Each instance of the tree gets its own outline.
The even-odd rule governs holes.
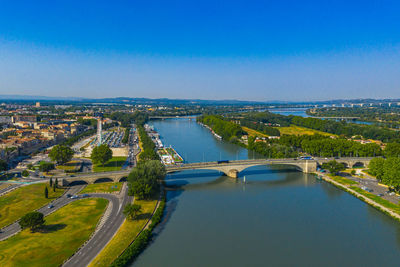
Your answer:
[[[71,160],[74,154],[74,152],[69,146],[61,145],[55,145],[51,151],[50,150],[49,156],[51,160],[57,162],[57,164],[64,164]]]
[[[53,181],[51,177],[49,181],[49,186],[52,187]]]
[[[123,212],[126,217],[132,220],[136,217],[137,213],[140,212],[141,208],[142,207],[138,204],[130,204],[130,203],[126,205]]]
[[[399,157],[400,155],[400,143],[388,143],[385,148],[384,153],[385,156],[388,157]]]
[[[30,212],[26,214],[20,219],[19,223],[22,229],[29,228],[30,228],[31,232],[33,232],[37,229],[39,228],[45,223],[44,216],[42,213],[35,211],[34,212]]]
[[[48,190],[46,185],[45,187],[44,193],[46,200],[48,197]]]
[[[356,170],[351,170],[351,174],[353,177],[356,173]]]
[[[328,169],[330,173],[335,174],[336,174],[341,171],[345,169],[345,166],[341,163],[339,163],[335,160],[333,160],[322,164],[322,168],[327,169]]]
[[[25,177],[29,176],[29,171],[25,170],[23,170],[21,174],[24,178]]]
[[[384,167],[385,159],[381,158],[372,158],[368,165],[369,170],[368,170],[370,174],[374,176],[380,181],[382,180],[384,173]]]
[[[29,170],[33,170],[34,167],[32,163],[29,163],[27,166],[27,167]]]
[[[54,183],[53,186],[53,192],[57,191],[56,190],[56,183]]]
[[[384,163],[383,170],[382,182],[387,185],[392,186],[398,188],[400,185],[400,158],[395,157],[397,158],[387,158]]]
[[[6,171],[8,167],[8,165],[6,161],[2,160],[0,160],[0,171]]]
[[[91,156],[93,163],[97,164],[101,163],[104,167],[104,164],[112,158],[112,151],[107,144],[101,144],[100,146],[96,146],[92,151]]]
[[[166,174],[165,167],[161,162],[156,160],[144,162],[139,162],[137,166],[131,172],[128,177],[129,187],[129,194],[134,196],[138,199],[147,199],[153,196],[157,190],[159,184],[159,180],[163,178]]]
[[[55,184],[54,182],[56,188],[58,188],[58,178],[56,178],[55,180]]]
[[[39,170],[42,172],[49,172],[49,171],[54,169],[55,168],[54,164],[50,162],[46,162],[42,161],[43,162],[40,162],[39,166]]]

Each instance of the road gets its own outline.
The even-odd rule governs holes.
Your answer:
[[[22,185],[20,184],[9,184],[11,185],[7,187],[0,190],[0,195],[4,194],[4,193],[8,192],[8,191],[20,186]]]
[[[42,213],[46,216],[64,206],[69,203],[73,201],[73,199],[67,198],[66,195],[69,194],[73,195],[77,193],[83,189],[85,185],[76,185],[78,186],[73,186],[71,187],[60,197],[51,202],[51,204],[55,206],[54,207],[50,209],[48,207],[49,203],[39,209],[37,210]],[[6,239],[7,238],[13,235],[21,230],[21,229],[18,222],[14,222],[14,223],[1,229],[0,230],[0,240]]]
[[[67,267],[86,266],[94,259],[107,244],[111,239],[120,227],[123,222],[125,218],[123,214],[123,209],[126,204],[132,202],[132,198],[127,195],[128,190],[126,184],[122,190],[120,199],[114,196],[116,195],[106,194],[96,194],[96,196],[105,198],[109,199],[112,203],[112,210],[108,217],[106,222],[103,225],[88,242],[63,265]]]

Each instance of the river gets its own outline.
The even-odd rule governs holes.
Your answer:
[[[135,261],[134,266],[337,266],[399,266],[400,238],[400,224],[394,220],[347,193],[329,184],[316,180],[314,176],[302,173],[293,168],[283,166],[279,167],[260,166],[245,169],[237,180],[223,176],[215,171],[186,171],[167,176],[167,204],[165,220],[155,230],[155,236],[152,243]],[[184,119],[171,119],[151,122],[160,134],[165,145],[171,145],[189,162],[207,161],[223,159],[245,159],[257,156],[240,147],[215,139],[209,131],[192,120]]]

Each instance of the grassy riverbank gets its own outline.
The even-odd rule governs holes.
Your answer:
[[[118,192],[121,190],[122,186],[122,182],[115,182],[117,183],[111,182],[106,182],[104,183],[90,184],[85,187],[80,193],[82,194],[87,193],[111,193]]]
[[[62,195],[65,189],[56,189],[56,192],[49,188],[49,198],[45,199],[44,192],[46,184],[32,184],[34,185],[21,186],[23,187],[14,190],[7,194],[0,197],[0,228],[12,223],[20,218],[25,214],[31,211],[38,209],[43,206]]]
[[[46,217],[46,223],[41,232],[32,233],[27,229],[4,241],[0,242],[0,266],[59,266],[66,260],[75,253],[80,246],[90,237],[96,226],[107,205],[108,201],[104,199],[84,199],[73,202]]]
[[[124,250],[129,246],[146,224],[150,218],[157,204],[157,199],[151,200],[135,200],[134,203],[141,205],[141,211],[136,220],[128,220],[126,219],[116,234],[112,239],[96,258],[91,262],[90,267],[99,266],[110,266],[111,263],[121,255]]]

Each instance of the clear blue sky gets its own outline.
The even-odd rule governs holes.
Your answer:
[[[0,94],[21,94],[55,96],[108,97],[126,96],[130,97],[271,100],[315,100],[345,98],[400,98],[400,1],[227,1],[71,1],[0,1]]]

